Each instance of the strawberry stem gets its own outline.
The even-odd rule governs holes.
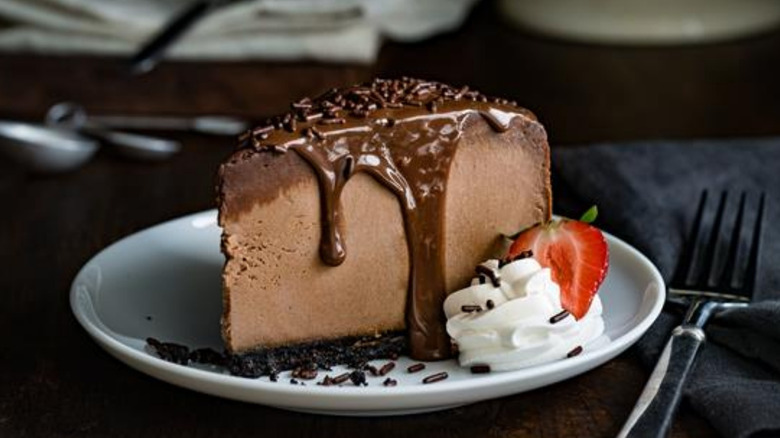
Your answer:
[[[595,221],[598,215],[598,209],[596,205],[594,205],[588,209],[580,218],[579,221],[586,223],[591,223]]]

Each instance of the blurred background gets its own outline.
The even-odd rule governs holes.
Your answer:
[[[91,115],[178,116],[232,116],[247,124],[285,110],[291,100],[373,77],[416,76],[470,86],[486,93],[515,100],[535,112],[548,128],[551,143],[557,146],[611,140],[767,135],[780,131],[780,31],[780,3],[773,1],[697,0],[644,2],[637,0],[521,0],[337,1],[289,0],[229,1],[147,0],[132,2],[117,0],[0,0],[0,119],[42,122],[52,104],[72,101]],[[211,162],[203,169],[213,168],[235,143],[231,137],[154,130],[155,136],[174,137],[184,147],[170,159],[182,163],[157,163],[160,168],[186,166],[189,160]],[[191,26],[150,57],[165,56],[159,64],[143,66],[138,52],[181,14],[191,14]],[[102,152],[79,173],[104,164],[116,171],[133,171],[148,163],[108,159]],[[0,160],[4,180],[19,173],[23,167],[7,156]]]
[[[98,251],[123,236],[168,219],[215,207],[214,179],[218,164],[232,152],[238,132],[266,117],[285,111],[293,100],[375,77],[415,76],[461,85],[515,101],[535,112],[546,127],[552,148],[585,147],[593,143],[656,139],[761,137],[780,135],[780,0],[133,0],[0,0],[0,206],[0,264],[8,272],[0,276],[0,290],[7,291],[0,331],[7,334],[23,333],[40,353],[37,359],[23,338],[0,353],[0,386],[19,388],[0,401],[0,431],[8,417],[24,425],[26,436],[62,436],[92,430],[97,437],[108,429],[127,435],[155,424],[178,429],[177,418],[165,414],[183,392],[127,372],[119,379],[107,377],[124,369],[98,350],[77,326],[67,309],[67,288],[79,268]],[[518,411],[544,411],[577,393],[589,401],[564,412],[569,422],[552,419],[547,425],[561,428],[587,419],[598,430],[616,430],[644,384],[645,373],[635,359],[620,359],[592,376],[557,388],[559,392],[513,399]],[[706,422],[684,410],[677,436],[711,436]],[[210,417],[215,401],[187,393],[188,418]],[[256,407],[226,405],[215,421],[234,419],[235,409],[245,409],[243,418],[256,418]],[[410,429],[431,431],[436,424],[418,416],[405,423]],[[301,417],[270,411],[273,416],[288,425],[297,424]],[[159,409],[150,414],[144,392],[154,391]],[[78,354],[95,359],[64,364],[63,358]],[[484,419],[479,407],[463,421]],[[603,385],[605,375],[618,384]],[[103,418],[101,430],[93,418]]]
[[[780,134],[780,2],[769,0],[701,0],[644,2],[639,0],[427,0],[326,0],[138,0],[0,0],[0,118],[6,125],[0,136],[0,196],[20,200],[19,194],[41,184],[47,188],[35,195],[83,199],[86,206],[128,190],[137,195],[177,198],[163,216],[212,207],[212,172],[235,145],[235,133],[263,118],[286,110],[292,100],[374,77],[417,76],[470,87],[516,101],[534,111],[546,126],[553,146],[636,139],[753,136]],[[172,153],[147,156],[132,149],[134,140],[157,147],[152,138],[130,138],[130,150],[108,146],[103,116],[132,116],[144,119],[119,120],[116,129],[164,140],[159,147]],[[83,137],[91,141],[86,152],[56,151],[55,161],[75,155],[66,172],[45,176],[46,163],[34,163],[42,172],[29,171],[39,143],[54,143],[56,149],[80,149]],[[194,117],[217,116],[222,135],[190,129]],[[47,120],[65,135],[65,139],[36,131]],[[171,117],[184,118],[174,130],[165,124]],[[33,145],[10,144],[19,136]]]
[[[429,0],[424,2],[409,0],[195,0],[0,0],[0,196],[13,200],[11,207],[62,211],[63,217],[75,217],[101,203],[142,199],[148,212],[132,228],[182,213],[213,207],[213,172],[234,147],[236,133],[263,118],[286,110],[292,100],[374,77],[416,76],[462,85],[516,101],[535,112],[547,128],[553,147],[635,139],[764,136],[780,132],[780,2],[769,0],[699,0],[646,2],[639,0]],[[109,128],[143,137],[110,137]],[[38,150],[41,144],[54,147],[53,158]],[[56,137],[44,129],[46,123],[57,128]],[[70,161],[58,169],[57,160]]]
[[[0,194],[12,210],[36,211],[43,217],[56,210],[65,227],[52,233],[83,232],[86,213],[104,205],[106,214],[126,212],[133,219],[108,221],[120,227],[106,239],[167,218],[213,207],[213,175],[219,163],[233,150],[237,132],[267,116],[285,111],[292,100],[375,77],[415,76],[469,86],[487,94],[513,99],[535,112],[547,128],[552,147],[637,139],[759,136],[780,134],[780,2],[772,0],[660,0],[652,3],[639,0],[427,0],[243,0],[0,0]],[[110,137],[109,128],[143,137]],[[206,121],[193,130],[193,118],[219,116]],[[57,128],[56,137],[44,129],[46,121]]]

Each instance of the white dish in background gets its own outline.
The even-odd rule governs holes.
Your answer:
[[[501,0],[498,4],[503,16],[524,29],[544,35],[589,43],[627,45],[666,45],[693,44],[727,40],[748,36],[777,29],[780,25],[780,2],[770,0],[546,0]]]
[[[134,234],[104,249],[85,265],[74,280],[71,290],[71,307],[81,325],[109,353],[137,370],[170,383],[208,394],[287,409],[334,415],[396,415],[438,410],[536,389],[583,373],[615,357],[635,342],[649,327],[661,311],[666,288],[656,268],[639,252],[613,236],[606,235],[610,250],[610,271],[600,291],[603,304],[607,339],[592,345],[577,357],[516,371],[474,375],[458,366],[455,360],[431,363],[421,372],[409,375],[404,369],[413,361],[402,357],[390,376],[398,381],[397,387],[382,387],[383,377],[368,377],[369,387],[315,385],[325,374],[303,386],[288,384],[289,373],[282,373],[278,383],[270,382],[267,377],[250,379],[227,375],[217,370],[178,365],[164,361],[146,352],[144,339],[151,337],[192,347],[211,347],[221,351],[222,344],[220,336],[221,294],[220,276],[223,263],[215,211],[207,211],[171,221]],[[449,379],[432,384],[421,384],[421,378],[440,371],[448,371]],[[337,367],[330,375],[335,376],[343,370]]]

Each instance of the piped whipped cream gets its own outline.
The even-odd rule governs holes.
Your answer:
[[[447,319],[446,330],[459,348],[459,363],[465,367],[485,364],[497,371],[517,369],[563,359],[580,347],[585,347],[604,333],[601,299],[596,294],[587,314],[579,321],[562,309],[560,298],[560,287],[552,280],[550,268],[543,268],[534,258],[523,258],[500,267],[499,260],[490,260],[480,265],[477,271],[481,274],[472,280],[471,286],[450,294],[444,302],[444,309]]]

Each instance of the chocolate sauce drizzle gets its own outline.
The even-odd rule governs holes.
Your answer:
[[[442,304],[446,295],[444,273],[444,203],[450,167],[466,120],[472,114],[479,114],[498,132],[506,131],[514,117],[521,115],[533,119],[532,114],[504,99],[490,99],[465,87],[458,89],[439,83],[405,78],[400,80],[376,80],[371,83],[343,89],[334,89],[316,99],[303,99],[293,104],[291,113],[268,120],[268,124],[247,133],[242,139],[242,147],[281,152],[292,149],[309,163],[317,176],[321,193],[322,228],[320,254],[324,263],[336,267],[345,260],[347,253],[340,230],[342,220],[340,196],[348,180],[358,172],[368,173],[399,198],[404,224],[410,263],[407,323],[412,358],[419,360],[439,360],[451,356],[450,342],[446,333]]]

